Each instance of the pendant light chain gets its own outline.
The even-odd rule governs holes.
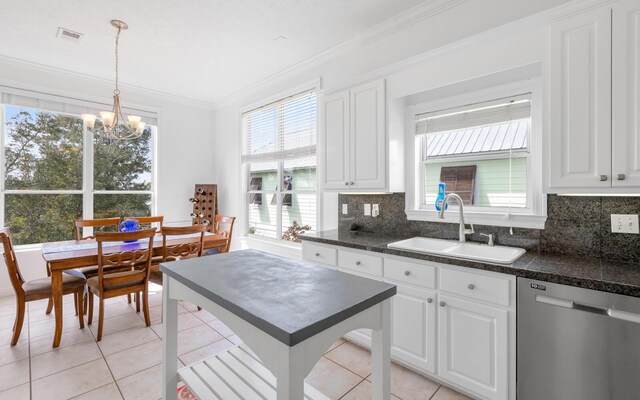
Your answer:
[[[115,72],[115,87],[114,94],[120,95],[119,86],[119,50],[118,52],[119,44],[119,39],[121,31],[121,28],[118,28],[118,31],[116,36],[115,57],[115,67],[116,65]]]

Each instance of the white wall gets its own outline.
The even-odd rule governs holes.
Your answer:
[[[448,87],[465,88],[465,82],[475,82],[490,74],[494,80],[497,72],[515,70],[519,72],[503,74],[506,80],[535,71],[540,72],[546,58],[547,26],[557,15],[557,11],[541,13],[515,22],[504,21],[505,25],[483,32],[486,9],[499,10],[501,4],[488,2],[470,2],[477,10],[453,18],[445,13],[423,21],[371,43],[362,43],[330,59],[292,69],[282,76],[230,100],[215,110],[214,130],[216,138],[226,145],[215,150],[216,179],[226,191],[221,203],[222,212],[240,217],[236,232],[241,235],[245,224],[241,208],[241,192],[247,184],[240,181],[240,143],[239,110],[248,104],[253,104],[311,80],[321,78],[324,93],[341,89],[370,80],[382,78],[386,79],[387,108],[390,174],[389,190],[404,191],[404,137],[405,131],[404,108],[416,94],[437,90],[444,94]],[[323,192],[322,229],[334,229],[337,224],[337,194]],[[447,23],[451,25],[447,32],[461,40],[443,47],[436,47],[442,38],[435,34]]]
[[[186,200],[193,195],[195,183],[216,183],[214,170],[218,164],[214,160],[211,149],[220,143],[215,141],[213,112],[210,106],[198,102],[147,91],[122,87],[122,105],[155,111],[159,113],[157,150],[157,213],[164,216],[167,224],[190,224],[191,203]],[[44,67],[0,57],[0,85],[32,90],[86,100],[110,103],[113,89],[113,82],[89,78]],[[45,267],[39,249],[28,251],[18,251],[18,259],[25,279],[32,279],[46,276]],[[0,266],[0,296],[12,293],[3,260]],[[226,190],[221,186],[221,197],[225,198]]]

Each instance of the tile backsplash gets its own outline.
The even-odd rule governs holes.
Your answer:
[[[589,256],[614,260],[640,262],[640,235],[611,233],[610,214],[640,214],[640,197],[583,197],[548,195],[548,217],[544,230],[535,229],[513,228],[513,236],[508,228],[475,224],[475,234],[468,236],[469,241],[485,242],[486,238],[481,237],[478,233],[493,233],[497,244],[522,247],[528,250],[552,253]],[[355,195],[339,194],[339,230],[347,230],[354,221],[363,231],[382,232],[389,235],[401,237],[423,236],[457,240],[458,234],[458,224],[407,220],[405,212],[405,193],[393,193],[391,194],[361,194]],[[380,204],[380,215],[375,218],[363,215],[364,204]],[[342,204],[348,204],[348,215],[342,215]]]

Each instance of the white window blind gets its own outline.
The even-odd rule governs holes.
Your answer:
[[[488,125],[496,125],[505,122],[529,118],[531,114],[531,98],[530,94],[522,95],[469,105],[452,109],[443,110],[416,115],[416,135],[457,130],[472,127],[478,127]]]
[[[113,104],[105,104],[64,97],[25,90],[5,87],[0,86],[0,103],[10,105],[47,111],[78,115],[85,113],[90,113],[96,115],[101,111],[111,111]],[[152,112],[141,110],[123,107],[123,112],[128,115],[138,115],[142,117],[142,121],[149,125],[157,125],[157,114]]]
[[[307,91],[242,114],[243,149],[242,154],[242,162],[261,162],[273,160],[282,160],[303,157],[315,154],[316,148],[316,117],[317,103],[315,91]]]

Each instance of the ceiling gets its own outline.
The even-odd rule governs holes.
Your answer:
[[[122,33],[120,41],[120,73],[121,83],[212,103],[225,98],[300,62],[349,40],[403,12],[426,2],[443,2],[435,0],[192,0],[185,1],[165,0],[59,0],[53,1],[31,0],[10,1],[0,0],[2,11],[0,15],[0,55],[50,66],[99,78],[113,79],[115,29],[108,23],[112,19],[122,19],[131,27]],[[73,42],[56,38],[58,26],[84,34],[80,42]]]

